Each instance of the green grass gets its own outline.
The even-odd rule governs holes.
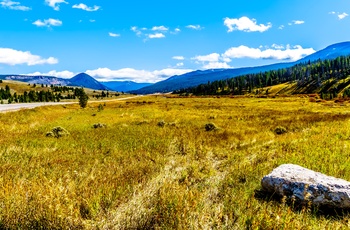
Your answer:
[[[255,191],[261,188],[260,179],[274,168],[283,163],[294,163],[330,175],[350,180],[349,166],[350,126],[349,104],[345,103],[341,106],[333,102],[321,103],[312,103],[306,98],[291,97],[270,99],[248,98],[178,98],[158,96],[150,96],[123,101],[107,102],[103,110],[99,109],[99,103],[90,103],[86,109],[80,109],[78,105],[46,107],[1,114],[0,121],[0,228],[13,229],[126,229],[143,228],[178,229],[329,229],[343,229],[349,227],[349,216],[323,216],[308,208],[297,210],[283,202],[255,199]],[[64,127],[71,135],[60,138],[49,138],[44,135],[55,126]],[[205,126],[213,122],[217,128],[212,131],[206,131]],[[277,127],[284,127],[287,132],[279,135],[274,132]],[[92,128],[97,123],[106,124],[104,128]]]

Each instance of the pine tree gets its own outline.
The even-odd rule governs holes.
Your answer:
[[[79,104],[81,108],[85,108],[87,105],[88,100],[88,96],[83,89],[81,89],[81,93],[80,91],[78,98],[79,98]]]

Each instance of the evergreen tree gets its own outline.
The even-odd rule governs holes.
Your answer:
[[[79,102],[79,104],[81,108],[85,108],[87,106],[88,100],[88,96],[82,88],[81,91],[80,91],[78,96]]]

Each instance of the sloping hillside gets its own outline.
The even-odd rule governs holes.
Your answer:
[[[189,93],[197,95],[241,95],[249,93],[250,94],[269,94],[269,87],[281,84],[286,84],[286,86],[274,93],[290,94],[313,93],[320,93],[324,99],[330,99],[339,96],[350,96],[350,89],[348,89],[350,82],[350,56],[342,56],[331,60],[321,60],[310,63],[297,64],[292,67],[268,71],[256,74],[248,74],[228,79],[216,81],[176,91],[176,93]]]
[[[172,91],[195,86],[206,83],[230,78],[235,77],[242,75],[249,74],[254,74],[258,73],[272,70],[276,70],[286,68],[293,66],[297,64],[308,62],[313,62],[319,60],[326,60],[333,59],[340,56],[350,55],[350,42],[344,42],[335,44],[329,46],[324,49],[317,52],[301,59],[299,61],[287,63],[280,63],[271,65],[255,67],[246,68],[228,69],[216,69],[201,71],[196,71],[182,75],[176,76],[171,77],[166,80],[159,82],[147,87],[142,88],[138,90],[133,91],[133,93],[148,94],[158,92],[170,92]]]

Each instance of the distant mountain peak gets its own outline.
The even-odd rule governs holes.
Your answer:
[[[108,87],[107,87],[103,85],[95,79],[89,75],[85,73],[80,73],[70,79],[69,80],[70,83],[68,84],[71,86],[79,86],[87,88],[102,90],[108,90]]]

